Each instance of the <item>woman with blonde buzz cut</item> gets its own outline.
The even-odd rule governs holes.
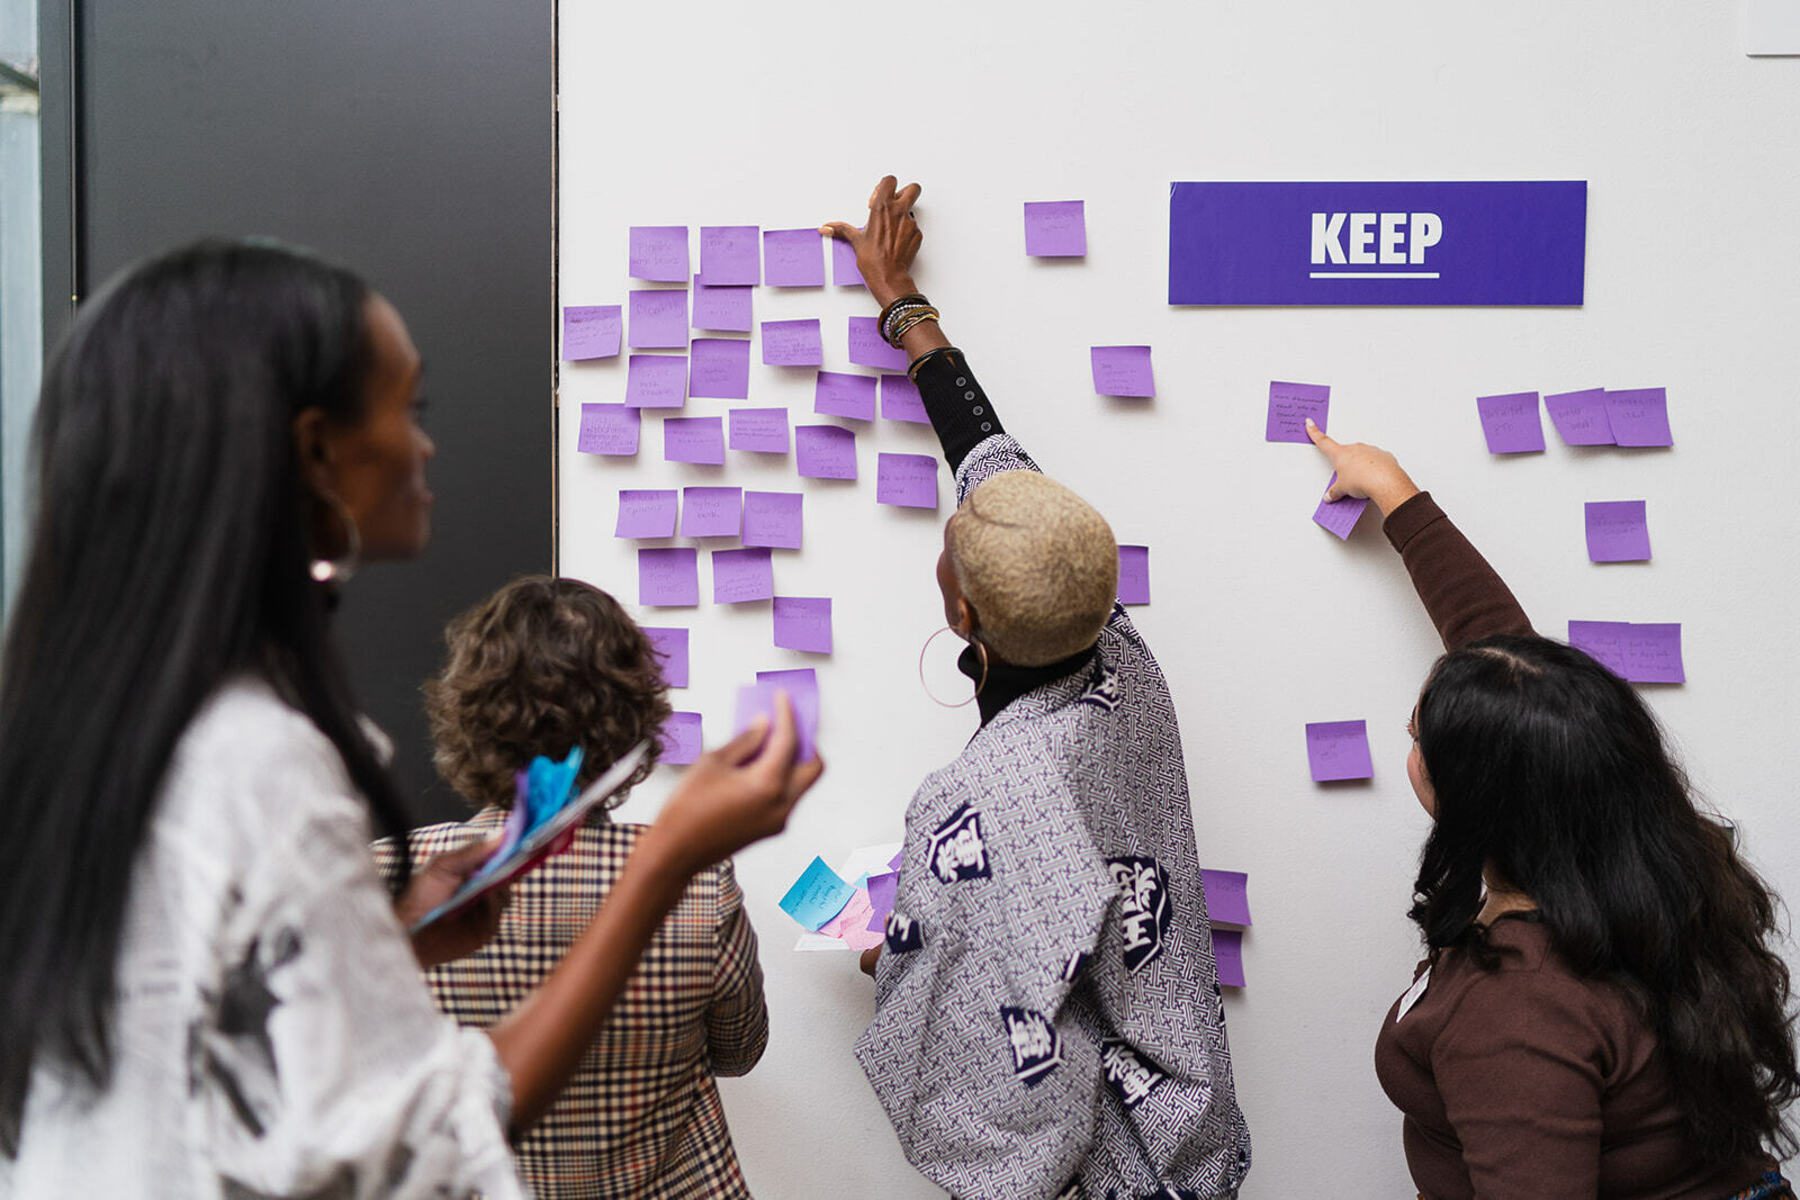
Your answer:
[[[876,187],[865,228],[834,222],[823,230],[850,242],[881,315],[882,336],[908,352],[913,376],[956,481],[958,501],[936,570],[949,630],[968,643],[959,664],[973,682],[981,726],[955,761],[925,778],[907,809],[904,855],[884,945],[863,958],[876,980],[876,1014],[855,1051],[913,1166],[956,1198],[1127,1200],[1234,1197],[1249,1165],[1250,1141],[1236,1100],[1176,716],[1168,688],[1154,657],[1116,599],[1117,547],[1105,519],[1069,489],[1045,477],[1001,424],[963,356],[941,333],[937,310],[915,290],[909,271],[921,239],[911,210],[920,188],[886,178]]]

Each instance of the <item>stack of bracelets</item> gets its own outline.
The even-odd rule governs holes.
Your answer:
[[[878,320],[878,328],[885,341],[891,346],[897,349],[901,348],[904,333],[921,322],[938,320],[941,313],[922,295],[914,293],[898,297],[883,309]]]

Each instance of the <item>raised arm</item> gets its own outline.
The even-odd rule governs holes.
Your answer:
[[[1447,649],[1452,650],[1494,634],[1529,634],[1533,632],[1525,612],[1500,576],[1425,492],[1420,491],[1391,453],[1363,443],[1339,444],[1307,420],[1309,436],[1330,461],[1338,477],[1327,493],[1329,500],[1350,496],[1370,498],[1383,513],[1385,534],[1401,556],[1416,590]]]

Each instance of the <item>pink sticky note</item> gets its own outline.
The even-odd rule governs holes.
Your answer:
[[[683,489],[681,535],[690,538],[713,537],[736,537],[740,534],[742,511],[742,489],[737,487],[709,486],[691,486]]]
[[[707,465],[724,465],[723,419],[718,417],[700,418],[668,418],[664,420],[665,461]]]
[[[1243,988],[1247,985],[1243,962],[1243,932],[1234,930],[1214,929],[1211,934],[1217,968],[1218,981],[1221,987]]]
[[[1651,559],[1651,549],[1647,528],[1646,501],[1590,502],[1585,503],[1585,520],[1586,542],[1590,560],[1598,563],[1644,561]]]
[[[937,475],[938,461],[935,456],[882,453],[878,456],[877,481],[877,503],[906,507],[936,509],[938,505]]]
[[[658,282],[686,282],[689,277],[689,233],[687,225],[675,226],[634,226],[629,229],[629,275],[634,278]]]
[[[867,892],[859,889],[846,904],[839,914],[820,928],[818,933],[842,940],[850,950],[860,952],[881,944],[885,939],[885,932],[873,932],[868,927],[873,910]]]
[[[1312,521],[1343,540],[1347,540],[1369,503],[1368,498],[1346,496],[1335,501],[1328,501],[1322,496],[1312,516]],[[1337,476],[1334,471],[1327,483],[1326,492],[1335,484]]]
[[[750,365],[749,340],[743,339],[696,338],[691,343],[688,393],[691,398],[747,399]]]
[[[1150,398],[1155,395],[1150,346],[1093,346],[1090,350],[1091,370],[1096,394],[1113,397]]]
[[[620,352],[621,306],[565,306],[562,311],[562,360],[579,361],[618,356]]]
[[[577,449],[582,453],[618,456],[633,456],[637,454],[640,442],[641,415],[638,409],[621,404],[582,403]]]
[[[1365,720],[1309,723],[1305,727],[1308,756],[1312,779],[1316,782],[1368,779],[1372,777],[1372,766]]]
[[[634,354],[629,357],[625,403],[636,408],[679,408],[685,405],[687,381],[687,359],[685,355],[666,355]]]
[[[700,230],[700,275],[708,285],[757,285],[760,281],[760,261],[759,230],[757,226],[703,226]]]
[[[847,240],[831,238],[834,285],[839,287],[852,286],[867,286],[857,265],[854,247]]]
[[[745,545],[799,550],[802,544],[803,526],[803,497],[801,493],[746,491],[744,495],[743,529],[742,540]]]
[[[1119,561],[1118,584],[1118,600],[1125,605],[1146,605],[1150,603],[1149,551],[1145,545],[1119,545],[1118,550]]]
[[[1083,200],[1053,202],[1024,202],[1026,254],[1035,257],[1080,257],[1086,254],[1085,213]]]
[[[749,333],[752,329],[752,286],[713,286],[702,283],[696,275],[693,281],[693,296],[691,320],[693,327],[706,330]]]
[[[788,411],[784,408],[733,408],[728,415],[728,447],[735,451],[786,454],[789,449]]]
[[[888,420],[924,424],[930,423],[919,389],[906,374],[885,374],[880,377],[880,393],[881,415]]]
[[[673,537],[675,533],[677,521],[677,493],[673,490],[623,490],[619,491],[619,498],[615,537],[632,539]]]
[[[688,340],[687,293],[685,289],[639,289],[629,293],[629,345],[634,349],[685,348]]]
[[[788,696],[797,734],[796,762],[808,762],[816,758],[820,705],[815,671],[809,668],[802,670],[758,673],[757,683],[738,690],[734,734],[743,732],[759,717],[766,718],[772,729],[777,713],[777,694],[785,692]]]
[[[825,273],[822,237],[816,228],[786,230],[767,230],[763,232],[764,285],[774,287],[822,287],[825,283]]]
[[[1615,439],[1608,420],[1605,389],[1594,388],[1571,392],[1545,395],[1543,399],[1544,407],[1563,442],[1569,446],[1615,445]]]
[[[661,627],[639,626],[649,640],[660,665],[664,682],[667,686],[684,688],[690,685],[690,631],[683,627]]]
[[[1329,386],[1275,381],[1270,384],[1265,440],[1272,442],[1293,442],[1311,444],[1305,428],[1305,420],[1310,416],[1321,431],[1328,431]]]
[[[1664,447],[1673,445],[1667,410],[1666,389],[1662,388],[1606,390],[1605,402],[1608,421],[1617,445],[1628,447]]]
[[[892,371],[903,371],[910,365],[906,351],[890,346],[880,335],[878,318],[853,316],[848,319],[848,356],[851,363]]]
[[[660,762],[669,765],[682,765],[694,763],[704,751],[701,713],[676,711],[671,713],[659,733],[661,748]]]
[[[898,872],[886,872],[881,874],[869,876],[867,885],[872,911],[872,915],[867,928],[874,930],[884,929],[886,919],[893,909],[896,895]]]
[[[771,553],[767,548],[742,548],[714,551],[712,555],[713,585],[713,603],[718,604],[735,604],[772,599],[774,590]]]
[[[803,477],[828,479],[853,480],[857,478],[855,434],[838,426],[802,425],[794,429],[796,463],[798,474]]]
[[[779,647],[821,654],[832,654],[831,599],[823,597],[792,597],[774,596],[773,603],[774,644]]]
[[[687,547],[669,548],[640,548],[638,552],[640,582],[639,603],[647,606],[680,607],[699,605],[697,550]]]
[[[864,421],[875,420],[878,382],[876,378],[820,370],[816,377],[814,411],[821,415],[829,415]]]
[[[817,366],[823,363],[822,341],[819,321],[815,318],[802,320],[766,321],[761,324],[762,342],[762,358],[765,365],[786,366]]]
[[[1481,397],[1477,397],[1478,413],[1489,452],[1496,455],[1545,451],[1546,447],[1539,411],[1539,394],[1534,391]]]
[[[1248,926],[1252,923],[1247,897],[1247,873],[1210,869],[1202,869],[1202,881],[1208,919],[1212,923]]]

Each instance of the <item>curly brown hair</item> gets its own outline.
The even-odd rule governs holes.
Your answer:
[[[516,794],[516,776],[538,754],[561,758],[576,744],[584,751],[578,786],[585,786],[641,741],[650,741],[650,754],[611,803],[616,806],[653,768],[661,751],[657,735],[671,712],[660,663],[648,637],[610,594],[578,580],[537,575],[520,577],[450,622],[445,633],[449,656],[443,669],[423,686],[437,769],[445,781],[477,808],[491,804],[510,808]]]

